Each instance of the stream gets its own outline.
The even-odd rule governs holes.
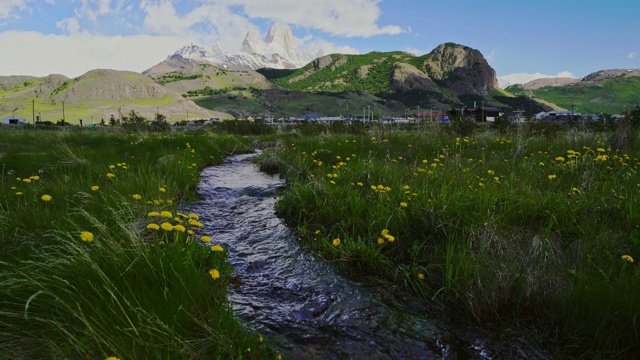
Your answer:
[[[351,280],[329,263],[323,261],[301,247],[295,231],[289,228],[276,215],[274,209],[278,194],[285,184],[278,177],[261,173],[250,160],[255,154],[231,156],[223,165],[207,168],[202,172],[198,190],[200,200],[191,204],[188,210],[200,214],[200,221],[204,224],[203,232],[212,236],[213,242],[228,249],[229,259],[241,284],[229,287],[229,300],[235,313],[247,327],[269,339],[271,345],[287,359],[539,359],[549,358],[544,352],[537,349],[527,349],[529,345],[518,339],[514,344],[496,344],[495,335],[482,335],[471,328],[450,329],[445,323],[429,315],[429,311],[417,299],[387,295],[394,289],[379,289],[374,285]]]

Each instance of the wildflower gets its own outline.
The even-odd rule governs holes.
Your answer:
[[[92,192],[93,191],[95,191],[99,190],[99,186],[95,185],[91,187]]]
[[[142,196],[138,194],[134,194],[133,197],[135,200],[141,200],[142,198]]]
[[[489,175],[493,175],[496,173],[492,170],[488,170],[487,172]]]
[[[41,199],[46,202],[48,202],[52,200],[52,197],[49,195],[45,195],[47,194],[43,195],[42,195]]]
[[[222,246],[216,244],[211,247],[211,251],[217,252],[221,252],[225,250],[222,247]]]
[[[315,231],[314,234],[317,235],[321,233],[321,229],[320,231],[319,229]]]
[[[216,280],[220,278],[220,274],[218,270],[216,269],[211,269],[209,272],[209,273],[212,278],[212,279]]]
[[[355,185],[362,187],[363,185],[363,183],[361,182],[357,182],[357,184]]]
[[[164,187],[160,187],[159,190],[159,191],[164,193],[165,191],[166,193],[166,189]]]
[[[393,242],[395,241],[395,237],[391,235],[388,234],[384,236],[386,240],[390,241],[388,242]]]
[[[544,162],[540,162],[539,165],[543,167],[545,166]]]
[[[115,174],[111,173],[107,173],[106,175],[108,178],[112,178],[115,177]]]
[[[82,231],[80,235],[81,240],[87,242],[92,242],[94,239],[94,234],[88,231]]]
[[[173,214],[169,211],[163,211],[158,214],[162,217],[167,218],[173,218]]]
[[[597,152],[605,152],[607,151],[603,148],[597,148]]]
[[[401,202],[400,205],[402,207],[406,207],[409,205],[405,202]]]
[[[259,336],[259,339],[258,339],[261,344],[263,341],[264,341],[262,336]]]
[[[340,245],[341,241],[340,238],[335,238],[332,242],[333,246],[337,246],[336,247]]]
[[[203,224],[200,222],[193,219],[190,219],[189,221],[189,225],[197,227],[203,227]]]
[[[551,180],[555,179],[557,176],[554,174],[550,174],[549,176],[548,174],[548,179]]]
[[[191,213],[187,216],[191,219],[199,220],[197,219],[199,219],[199,215],[198,215],[194,213]]]
[[[156,211],[151,211],[153,212],[149,212],[148,215],[150,217],[155,217],[160,216],[160,213]]]
[[[160,229],[160,226],[158,224],[154,223],[151,223],[147,225],[147,229],[151,230],[155,230],[156,231]]]
[[[164,222],[160,225],[163,230],[168,231],[172,231],[174,227],[170,223],[166,222]]]
[[[35,175],[33,176],[30,177],[30,178],[35,181],[37,181],[41,178],[39,176]]]
[[[212,240],[210,236],[206,235],[202,236],[201,237],[201,241],[208,243]]]
[[[578,188],[574,187],[573,186],[572,191],[578,194],[581,194],[581,192]]]
[[[418,277],[420,280],[424,280],[425,276],[423,273],[420,273],[419,272]]]
[[[626,261],[632,264],[633,262],[634,264],[634,259],[629,255],[626,254],[621,256],[621,259]]]
[[[111,357],[108,357],[104,360],[119,360],[121,359],[113,356],[109,356]]]
[[[561,156],[559,156],[554,159],[558,162],[564,162],[565,160],[565,158]]]
[[[378,238],[377,241],[378,244],[382,245],[385,241],[383,238]]]
[[[114,169],[115,167],[115,165],[109,165],[109,169]]]
[[[184,232],[183,233],[187,230],[186,229],[183,225],[179,224],[174,226],[173,225],[173,230],[180,232]]]
[[[23,182],[27,183],[31,183],[32,180],[30,178],[26,178],[22,180]]]
[[[15,195],[19,196],[23,195],[23,192],[16,192]]]

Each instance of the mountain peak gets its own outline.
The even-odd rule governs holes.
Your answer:
[[[178,56],[185,58],[207,58],[215,56],[212,52],[208,51],[203,47],[192,43],[192,44],[184,46],[176,51],[173,55],[168,56],[167,60],[172,58]]]

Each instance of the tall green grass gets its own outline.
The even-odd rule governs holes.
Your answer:
[[[215,234],[202,233],[197,214],[180,214],[179,205],[192,199],[201,168],[221,162],[228,153],[250,151],[246,138],[208,133],[158,134],[80,131],[68,132],[8,131],[0,138],[0,152],[3,165],[0,186],[0,232],[3,251],[0,255],[0,359],[42,358],[46,359],[118,357],[124,359],[262,358],[275,356],[257,335],[243,328],[234,317],[226,300],[226,288],[232,271],[224,249],[210,250],[203,235],[215,238]]]
[[[487,129],[476,131],[473,136],[460,138],[436,124],[415,132],[390,132],[382,128],[371,129],[368,135],[326,134],[314,137],[284,137],[280,148],[262,155],[269,168],[278,167],[290,186],[277,205],[278,213],[299,229],[307,243],[321,256],[379,281],[402,284],[450,314],[462,314],[482,324],[504,323],[530,329],[560,357],[595,358],[627,358],[638,352],[640,344],[640,270],[637,265],[640,258],[638,203],[640,199],[640,152],[635,148],[625,152],[607,146],[611,134],[570,129],[537,135],[526,128],[515,128],[509,135],[501,136]]]

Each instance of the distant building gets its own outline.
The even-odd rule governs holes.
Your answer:
[[[498,117],[503,115],[500,109],[493,107],[477,107],[471,112],[474,117],[475,121],[480,122],[493,122]]]
[[[22,117],[12,116],[7,116],[9,117],[4,117],[2,120],[2,124],[11,124],[15,125],[22,124],[26,124],[26,118]]]

